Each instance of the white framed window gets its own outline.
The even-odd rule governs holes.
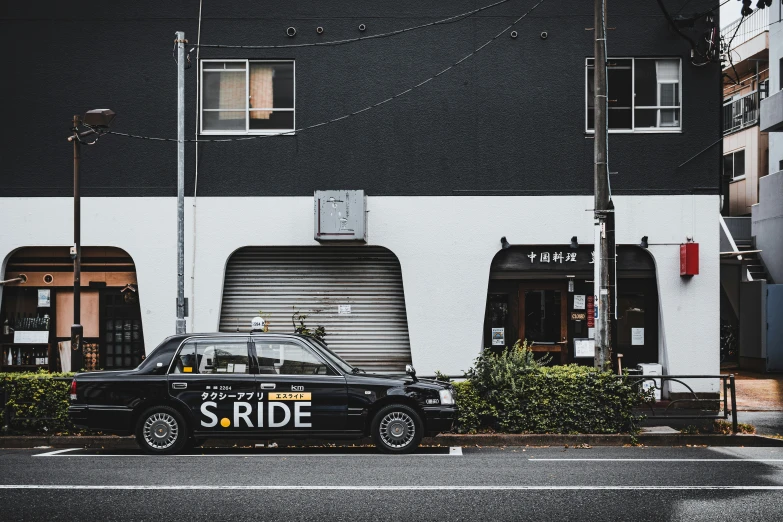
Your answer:
[[[677,58],[609,58],[607,64],[608,110],[607,118],[610,132],[680,132],[682,128],[682,114],[681,101],[682,87],[681,60]],[[594,69],[593,58],[587,58],[585,64],[586,97],[585,102],[585,130],[589,133],[594,132]]]
[[[723,155],[723,175],[731,181],[743,179],[745,178],[745,150],[742,149]]]
[[[200,133],[205,134],[274,134],[295,130],[295,63],[291,60],[202,60],[200,64]]]

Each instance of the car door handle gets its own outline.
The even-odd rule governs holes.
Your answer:
[[[176,383],[172,383],[172,388],[177,389],[186,389],[187,387],[187,383],[183,383],[175,382]]]
[[[261,383],[260,386],[261,389],[275,389],[276,387],[275,383]]]

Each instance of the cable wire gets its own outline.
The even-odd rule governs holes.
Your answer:
[[[185,142],[222,142],[245,141],[284,135],[289,135],[338,122],[376,108],[414,91],[458,66],[475,55],[494,42],[526,17],[546,0],[539,0],[534,6],[489,40],[452,64],[435,74],[413,86],[383,100],[348,114],[318,123],[296,129],[283,131],[278,133],[249,136],[237,138],[205,139],[186,139]],[[109,131],[110,134],[136,139],[156,141],[178,142],[178,139],[145,136],[113,131]]]
[[[322,42],[317,42],[297,44],[265,45],[235,45],[213,44],[199,44],[200,47],[209,48],[255,49],[269,49],[292,48],[341,45],[367,40],[388,37],[424,28],[455,22],[483,11],[511,1],[513,0],[501,0],[491,4],[466,12],[448,17],[444,19],[415,26],[384,33],[347,39]]]
[[[197,251],[197,217],[198,167],[199,150],[198,145],[198,129],[196,129],[195,136],[195,157],[194,168],[195,166],[193,197],[193,213],[192,220],[193,224],[192,245],[191,268],[191,283],[190,300],[189,304],[192,310],[196,310],[195,287],[195,278]],[[198,30],[197,35],[197,43],[200,42],[202,19],[202,14],[203,0],[199,0]],[[199,88],[199,75],[196,75],[196,110],[198,114],[200,89]],[[194,322],[191,318],[189,322],[191,333],[193,330]],[[196,49],[196,64],[199,60],[199,49]]]
[[[736,70],[731,54],[732,49],[731,46],[736,35],[743,22],[748,18],[743,14],[733,34],[726,47],[727,51],[727,56],[730,64],[735,76],[736,77],[732,79],[728,74],[727,76],[734,81],[735,85],[739,84],[739,76]]]

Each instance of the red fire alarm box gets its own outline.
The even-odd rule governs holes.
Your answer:
[[[680,276],[691,276],[699,274],[699,243],[687,243],[680,245]]]

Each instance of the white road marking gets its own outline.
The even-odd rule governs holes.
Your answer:
[[[528,458],[527,461],[544,461],[548,462],[559,461],[574,462],[574,461],[597,462],[783,462],[783,459],[763,458]]]
[[[186,490],[213,490],[217,491],[234,490],[287,490],[368,491],[494,491],[559,490],[573,491],[588,490],[612,491],[617,490],[653,490],[670,491],[693,490],[742,490],[779,491],[783,490],[783,485],[764,486],[738,485],[734,486],[720,485],[684,485],[680,486],[642,485],[573,486],[517,485],[478,485],[474,486],[456,485],[431,486],[415,485],[399,486],[381,485],[377,486],[371,485],[344,486],[336,485],[190,485],[29,485],[9,484],[0,486],[0,490]]]
[[[450,448],[450,453],[416,453],[399,455],[376,453],[355,453],[351,454],[327,453],[218,453],[163,455],[152,455],[140,453],[118,454],[94,454],[90,453],[72,454],[63,454],[72,451],[82,450],[85,448],[72,448],[32,455],[34,457],[121,457],[144,458],[178,458],[199,457],[250,458],[262,457],[269,458],[310,457],[343,457],[374,456],[384,458],[419,457],[431,457],[462,456],[462,447]]]
[[[66,449],[57,450],[53,451],[39,454],[31,455],[34,457],[50,456],[54,456],[61,455],[62,453],[74,451],[82,449],[83,448],[68,448]]]

